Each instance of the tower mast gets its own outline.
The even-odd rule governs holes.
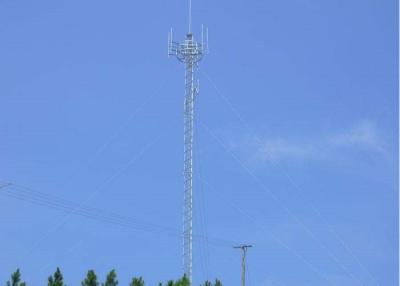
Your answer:
[[[195,77],[195,71],[199,63],[203,56],[207,51],[207,43],[204,42],[204,33],[202,27],[202,37],[201,42],[196,41],[192,31],[192,1],[189,0],[189,29],[183,42],[174,42],[172,36],[172,28],[168,38],[168,55],[176,57],[180,62],[185,63],[185,87],[184,110],[184,198],[183,242],[183,263],[184,273],[192,286],[193,254],[193,246],[192,242],[193,234],[193,155],[194,117],[195,99],[199,90]],[[208,30],[206,38],[208,41]]]

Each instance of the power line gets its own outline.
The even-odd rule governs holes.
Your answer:
[[[268,235],[271,235],[275,242],[285,249],[309,267],[313,271],[330,285],[334,285],[327,276],[323,273],[312,263],[295,250],[293,249],[278,237],[270,230],[267,230],[264,225],[258,222],[255,217],[251,215],[247,212],[233,203],[228,197],[224,196],[213,187],[210,183],[203,180],[204,184],[211,190],[216,194],[221,196],[224,202],[229,204],[229,206],[243,215],[256,224],[257,224],[260,229]]]
[[[113,181],[121,175],[134,163],[154,144],[159,140],[160,136],[159,136],[154,139],[146,144],[142,149],[133,156],[131,158],[127,163],[116,172],[107,179],[100,185],[92,191],[86,199],[72,210],[67,213],[63,220],[62,220],[52,228],[47,231],[43,236],[36,241],[32,247],[25,256],[29,256],[40,243],[46,239],[49,235],[58,230],[68,221],[75,212],[79,211],[82,206],[86,204],[91,200],[99,193],[102,191],[105,186]]]
[[[204,126],[206,131],[217,141],[226,152],[232,156],[235,160],[246,172],[249,176],[253,178],[254,181],[258,183],[262,190],[266,191],[284,210],[292,219],[294,219],[299,226],[315,241],[324,249],[329,257],[342,268],[343,271],[353,279],[358,281],[362,284],[362,282],[346,269],[346,268],[329,249],[323,242],[318,239],[315,235],[296,215],[281,201],[277,195],[268,188],[265,185],[259,177],[254,174],[231,150],[229,151],[228,149],[214,133],[203,123],[202,125]]]
[[[29,188],[17,185],[9,184],[8,187],[4,186],[0,187],[1,191],[0,194],[19,200],[34,204],[40,206],[70,213],[74,210],[76,211],[72,214],[105,223],[131,229],[162,235],[178,237],[183,237],[179,230],[147,222],[140,221],[134,218],[96,208],[90,207],[70,201],[51,195],[36,191]],[[194,238],[218,246],[224,245],[226,248],[234,242],[220,238],[206,237],[201,234],[193,234]],[[79,209],[76,208],[80,205]]]
[[[316,207],[310,200],[306,200],[306,202],[312,211],[320,218],[323,223],[339,242],[345,250],[356,262],[370,277],[378,286],[379,283],[371,272],[361,261],[354,253],[351,249],[347,244],[336,231],[326,218],[323,217],[320,211]],[[250,131],[253,130],[248,123],[227,97],[219,90],[215,83],[208,74],[207,72],[201,71],[217,94],[230,109],[240,122]],[[271,163],[281,171],[288,180],[291,185],[299,192],[297,193],[303,194],[303,192],[299,185],[295,183],[291,176],[289,174],[277,161],[273,160],[273,156],[269,155],[268,158]],[[267,148],[266,152],[270,152]]]

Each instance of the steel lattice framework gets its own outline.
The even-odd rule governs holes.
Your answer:
[[[172,29],[168,38],[168,55],[176,57],[180,62],[185,63],[185,87],[184,110],[184,214],[183,237],[183,259],[184,273],[192,285],[192,267],[193,248],[192,244],[193,230],[193,147],[194,123],[195,99],[199,90],[199,86],[195,79],[195,71],[207,50],[207,44],[204,43],[204,34],[202,28],[202,39],[200,43],[195,40],[194,36],[190,31],[190,23],[189,30],[184,41],[180,43],[173,41],[172,34]]]

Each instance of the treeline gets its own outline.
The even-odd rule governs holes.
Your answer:
[[[117,286],[119,283],[117,279],[117,275],[115,270],[111,270],[107,275],[104,283],[100,283],[96,274],[94,270],[89,270],[85,278],[81,283],[81,286]],[[48,277],[47,286],[66,286],[61,270],[57,268],[54,274]],[[18,268],[11,276],[10,280],[8,280],[6,286],[26,286],[26,283],[22,281],[21,277],[21,273]],[[171,280],[164,284],[166,286],[190,286],[189,281],[185,275],[182,278],[175,281]],[[144,286],[146,281],[141,277],[133,277],[128,286]],[[222,284],[217,278],[213,284],[209,281],[205,281],[202,286],[222,286]],[[159,282],[158,286],[163,286],[163,283]]]

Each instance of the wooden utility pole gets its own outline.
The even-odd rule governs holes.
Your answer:
[[[245,279],[246,271],[246,257],[247,249],[252,247],[252,245],[240,245],[238,246],[234,246],[235,249],[240,249],[242,254],[242,278],[241,276],[242,282],[242,286],[245,286],[246,278]]]

